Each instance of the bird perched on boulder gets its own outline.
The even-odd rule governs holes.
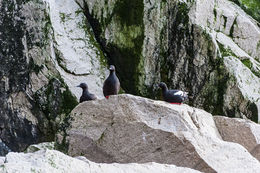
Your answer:
[[[117,77],[115,73],[115,67],[114,65],[110,65],[110,69],[109,67],[110,73],[108,77],[105,81],[103,87],[103,92],[104,96],[108,99],[110,95],[117,95],[119,91],[120,87],[120,83],[118,78]]]
[[[88,90],[88,85],[85,83],[81,83],[81,84],[76,87],[78,87],[82,88],[82,96],[80,98],[80,103],[84,102],[85,101],[95,100],[98,98],[93,94],[91,94]]]
[[[162,92],[164,101],[174,104],[180,104],[188,97],[188,93],[183,91],[177,90],[168,90],[167,85],[163,82],[162,81],[159,85],[160,88],[162,88]]]

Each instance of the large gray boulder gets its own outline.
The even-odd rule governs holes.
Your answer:
[[[215,116],[214,119],[219,132],[223,140],[227,141],[232,142],[238,143],[245,147],[251,154],[259,160],[260,160],[260,149],[259,151],[260,145],[260,125],[248,120],[246,120],[235,118],[231,118],[220,116]]]
[[[7,155],[4,162],[2,162],[0,157],[0,173],[11,173],[15,172],[30,173],[83,173],[123,173],[127,172],[136,173],[149,173],[155,171],[159,173],[168,173],[172,172],[181,173],[199,173],[199,171],[194,170],[187,168],[177,167],[173,165],[166,165],[155,163],[137,164],[133,163],[129,164],[119,164],[115,163],[111,164],[101,164],[92,162],[83,157],[73,158],[55,150],[42,150],[32,153],[26,153],[28,154],[20,153],[16,153],[12,152]]]
[[[126,163],[133,162],[137,163],[154,162],[192,168],[204,172],[253,172],[260,169],[260,164],[245,148],[238,144],[223,141],[215,125],[212,115],[202,110],[191,107],[187,105],[173,105],[165,102],[152,100],[140,97],[129,95],[119,95],[117,96],[112,96],[108,99],[85,102],[79,105],[72,111],[68,128],[65,134],[60,133],[57,137],[57,144],[67,146],[66,152],[72,156],[82,155],[91,161],[100,162],[113,163],[111,162]]]

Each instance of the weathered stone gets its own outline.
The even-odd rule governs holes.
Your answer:
[[[260,2],[257,0],[246,1],[240,0],[230,0],[232,1],[241,7],[244,11],[250,15],[259,22],[260,22],[260,12],[259,14],[260,8]]]
[[[107,65],[104,55],[96,41],[91,30],[88,25],[86,18],[83,11],[77,3],[73,0],[56,1],[50,0],[45,0],[47,4],[50,21],[51,26],[53,31],[53,39],[54,41],[51,49],[52,53],[52,60],[55,62],[56,68],[60,73],[65,82],[69,87],[73,94],[75,94],[78,99],[81,95],[81,89],[76,87],[79,83],[86,82],[88,85],[90,91],[94,93],[99,97],[104,97],[101,88],[104,80],[107,74],[105,70]]]
[[[25,153],[30,153],[35,152],[41,150],[47,150],[45,149],[53,150],[54,148],[54,142],[45,142],[43,143],[30,145],[25,151]]]
[[[3,156],[7,154],[7,153],[11,151],[1,140],[0,138],[0,156]],[[2,157],[0,157],[0,158],[1,158]]]
[[[259,104],[255,98],[255,93],[249,92],[253,89],[254,85],[248,84],[251,89],[245,92],[239,86],[241,82],[237,75],[229,71],[229,67],[224,62],[223,58],[231,55],[240,59],[244,67],[249,68],[248,75],[252,74],[256,76],[256,80],[259,81],[260,73],[260,66],[259,62],[260,52],[260,33],[259,24],[235,4],[227,0],[211,0],[205,1],[201,0],[189,1],[165,1],[153,0],[140,2],[113,0],[108,2],[104,0],[76,0],[85,12],[87,18],[90,23],[95,34],[96,38],[107,55],[109,62],[113,63],[117,66],[118,74],[122,84],[123,89],[128,93],[155,98],[159,98],[159,91],[155,84],[162,80],[167,83],[170,88],[175,88],[188,91],[190,95],[189,104],[206,110],[214,114],[236,117],[246,117],[258,122],[259,108]],[[237,85],[236,92],[230,92],[230,85]],[[258,3],[254,2],[255,6],[250,3],[249,8],[259,8]],[[235,98],[231,105],[225,98]],[[240,107],[238,104],[242,100],[247,106]],[[129,6],[136,7],[129,11]],[[254,112],[257,106],[258,112]],[[231,64],[232,68],[237,66]]]
[[[260,125],[248,120],[246,120],[235,118],[229,118],[221,116],[214,116],[214,119],[219,132],[223,140],[227,141],[232,142],[238,143],[245,147],[251,154],[259,160],[260,158],[260,152],[259,148],[260,144]]]
[[[5,157],[0,157],[0,165],[3,165],[5,160]]]
[[[225,113],[226,115],[230,114],[236,117],[249,118],[255,122],[259,122],[260,120],[260,78],[253,74],[250,69],[243,65],[243,63],[237,58],[233,56],[229,56],[224,58],[224,63],[228,70],[228,71],[233,77],[228,81],[226,93],[223,100],[224,104]]]
[[[187,105],[174,105],[160,101],[155,101],[130,95],[120,95],[116,96],[112,96],[108,99],[87,102],[79,105],[72,111],[71,116],[70,125],[67,130],[67,136],[59,137],[57,143],[68,145],[68,154],[73,156],[82,155],[95,162],[105,162],[109,163],[114,162],[124,163],[135,162],[139,163],[154,162],[192,168],[204,172],[253,172],[260,168],[259,162],[244,148],[240,145],[223,141],[220,136],[214,122],[212,115],[202,110],[190,107]]]
[[[64,1],[60,2],[43,0],[15,1],[8,0],[0,3],[0,62],[0,139],[11,151],[23,151],[31,144],[46,141],[53,141],[55,133],[59,127],[59,124],[74,107],[78,104],[74,94],[79,98],[81,90],[76,87],[79,83],[87,81],[90,87],[93,88],[97,95],[101,96],[102,90],[99,89],[105,76],[105,64],[103,54],[95,40],[85,21],[85,17],[79,6],[73,1]]]
[[[70,173],[74,172],[81,173],[100,173],[104,172],[109,173],[121,173],[125,172],[142,173],[147,173],[155,171],[159,173],[161,172],[164,173],[176,172],[177,173],[200,173],[198,171],[188,168],[177,167],[173,165],[166,165],[155,163],[137,164],[133,163],[127,164],[119,164],[115,163],[111,164],[100,164],[92,162],[83,157],[75,158],[70,157],[60,152],[54,150],[50,150],[42,150],[32,153],[26,153],[28,154],[20,153],[14,153],[12,152],[7,155],[5,159],[5,163],[1,162],[2,158],[0,158],[0,172],[3,173],[21,172],[32,173],[36,172],[43,173],[47,172],[58,173],[62,172],[65,173]]]

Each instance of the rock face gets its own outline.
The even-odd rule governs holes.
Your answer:
[[[16,153],[10,152],[6,157],[4,163],[1,163],[1,157],[0,160],[0,172],[3,173],[21,172],[32,173],[36,172],[41,173],[49,172],[56,173],[70,173],[74,172],[81,173],[99,173],[103,172],[110,173],[121,173],[125,172],[142,173],[147,173],[151,172],[155,170],[159,173],[168,173],[172,172],[181,173],[199,173],[199,171],[194,170],[187,168],[183,168],[172,165],[164,165],[156,163],[137,164],[131,163],[133,164],[116,164],[118,163],[110,164],[100,164],[92,162],[83,157],[73,158],[66,155],[60,152],[54,150],[50,150],[41,150],[34,153],[26,153],[28,154],[20,153]]]
[[[260,75],[260,49],[259,45],[260,41],[260,30],[259,25],[249,14],[256,18],[255,19],[259,19],[259,3],[255,0],[249,3],[241,0],[233,0],[249,13],[247,14],[237,5],[227,0],[211,0],[205,1],[201,0],[189,1],[154,0],[148,1],[129,1],[113,0],[108,2],[105,0],[76,0],[84,10],[88,20],[92,27],[96,37],[102,48],[106,53],[110,62],[116,65],[123,89],[128,93],[151,97],[158,98],[158,90],[155,84],[161,81],[166,82],[169,87],[188,91],[192,97],[190,99],[188,104],[202,108],[214,114],[235,117],[246,117],[258,122],[258,116],[260,113],[260,105],[259,101],[260,95],[259,79]]]
[[[77,85],[82,82],[87,82],[91,89],[96,87],[95,94],[101,96],[102,90],[97,90],[102,84],[101,80],[105,77],[104,66],[105,64],[103,55],[100,49],[87,25],[85,16],[79,6],[73,1],[68,0],[60,2],[56,1],[37,1],[33,0],[25,1],[17,1],[7,0],[0,3],[0,68],[0,155],[4,155],[9,151],[23,151],[29,144],[54,140],[54,135],[59,127],[60,122],[78,103],[75,96],[79,98],[81,90],[75,87]]]
[[[260,169],[260,164],[245,148],[238,144],[223,141],[215,125],[212,115],[202,110],[190,107],[186,105],[174,105],[160,101],[155,101],[130,95],[118,95],[106,99],[88,102],[80,104],[72,111],[70,119],[70,125],[65,136],[62,134],[58,135],[57,144],[68,146],[67,151],[69,155],[73,156],[82,155],[92,161],[110,163],[114,162],[123,163],[135,162],[137,163],[154,162],[192,168],[204,172],[253,172]]]
[[[258,122],[260,113],[260,51],[259,4],[257,0],[252,0],[250,4],[240,0],[232,0],[236,3],[225,0],[198,0],[192,1],[174,0],[151,0],[147,1],[127,0],[65,0],[61,1],[49,0],[28,0],[18,1],[6,0],[0,2],[0,134],[0,155],[4,155],[9,151],[23,151],[29,144],[45,141],[52,141],[58,129],[64,130],[69,119],[68,114],[77,104],[81,90],[75,86],[82,82],[86,82],[90,88],[90,92],[102,98],[102,83],[106,76],[106,70],[107,62],[116,66],[123,89],[127,92],[155,98],[159,98],[159,91],[155,85],[160,81],[165,81],[170,88],[181,89],[190,92],[189,104],[198,107],[203,108],[213,114],[237,117],[248,118]]]
[[[251,121],[235,118],[233,119],[221,116],[215,116],[214,118],[216,125],[223,140],[227,141],[232,142],[238,143],[245,147],[250,153],[260,161],[260,152],[259,148],[260,136],[260,125],[255,123]]]

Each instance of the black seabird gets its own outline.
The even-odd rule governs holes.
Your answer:
[[[167,85],[165,83],[161,82],[159,85],[160,88],[162,88],[163,97],[164,101],[174,104],[180,104],[188,97],[188,93],[180,90],[168,90]]]
[[[81,83],[81,84],[76,87],[78,87],[82,88],[83,92],[82,91],[82,96],[80,98],[80,103],[84,102],[85,101],[95,100],[98,98],[93,94],[89,93],[88,89],[88,85],[85,83]]]
[[[103,92],[104,96],[108,99],[110,95],[117,95],[119,91],[120,87],[120,83],[118,78],[117,77],[115,73],[115,69],[114,65],[110,65],[110,69],[109,67],[110,73],[108,77],[105,81],[103,87]]]

